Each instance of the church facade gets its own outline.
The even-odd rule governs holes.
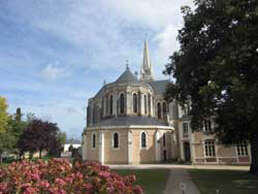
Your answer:
[[[164,98],[164,94],[169,83],[169,80],[155,80],[153,74],[150,59],[147,41],[146,40],[144,46],[143,61],[140,71],[140,77],[132,73],[127,65],[125,70],[118,79],[111,83],[105,84],[97,93],[94,97],[88,100],[87,115],[87,126],[83,132],[82,154],[84,160],[91,160],[98,161],[104,164],[128,164],[151,163],[159,163],[165,161],[179,160],[197,163],[206,163],[217,164],[224,163],[235,163],[248,164],[250,160],[250,147],[246,144],[233,145],[228,147],[218,144],[218,141],[212,136],[207,133],[206,129],[202,132],[192,133],[190,126],[190,119],[185,108],[180,107],[176,102],[167,103]],[[212,127],[212,121],[208,126]]]

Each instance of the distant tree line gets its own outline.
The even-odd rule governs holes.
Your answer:
[[[29,113],[26,115],[26,119],[22,119],[23,115],[20,108],[17,108],[16,113],[12,115],[8,114],[7,111],[8,106],[5,98],[0,96],[0,162],[2,162],[4,153],[8,155],[13,154],[20,158],[24,157],[24,154],[29,152],[32,158],[33,154],[38,152],[41,159],[42,155],[42,152],[45,151],[50,155],[58,157],[63,149],[62,145],[63,146],[66,140],[66,134],[63,132],[61,132],[56,123],[53,123],[48,121],[44,121],[36,117],[34,113]]]

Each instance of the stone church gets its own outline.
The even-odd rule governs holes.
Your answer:
[[[169,83],[169,80],[156,80],[154,79],[147,41],[145,41],[143,53],[143,61],[140,70],[139,79],[137,74],[133,74],[127,64],[125,71],[114,82],[106,84],[98,91],[96,95],[88,100],[87,115],[87,126],[83,132],[83,137],[82,154],[84,160],[92,160],[101,162],[103,164],[128,164],[151,163],[159,163],[165,161],[182,161],[205,164],[207,163],[214,164],[248,164],[250,160],[250,147],[245,143],[234,145],[227,147],[219,144],[215,137],[207,133],[213,128],[214,124],[211,120],[206,123],[202,132],[196,132],[192,133],[190,125],[190,117],[187,113],[187,108],[181,107],[175,102],[167,103],[164,98],[164,94]]]

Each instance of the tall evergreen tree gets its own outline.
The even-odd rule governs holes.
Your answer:
[[[170,62],[166,67],[165,73],[173,76],[176,80],[167,88],[167,100],[177,99],[182,105],[187,103],[190,99],[191,103],[192,126],[194,130],[201,129],[204,120],[210,117],[215,117],[217,125],[215,132],[222,143],[230,144],[245,141],[250,142],[252,159],[250,168],[250,172],[254,174],[258,174],[258,78],[258,0],[195,0],[196,9],[193,11],[188,7],[183,7],[182,10],[184,17],[184,26],[179,32],[178,39],[180,43],[180,49],[170,57]]]
[[[7,111],[8,106],[5,98],[0,96],[0,133],[5,132],[7,130],[9,117]]]

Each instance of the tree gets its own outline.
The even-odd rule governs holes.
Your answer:
[[[191,111],[190,109],[192,128],[196,130],[202,129],[203,121],[208,118],[215,117],[216,124],[215,133],[221,142],[227,144],[233,144],[243,141],[248,141],[251,145],[251,153],[252,159],[250,169],[250,173],[258,175],[258,132],[257,130],[258,122],[258,38],[257,34],[258,28],[258,0],[195,0],[196,9],[193,11],[188,7],[183,7],[182,10],[184,17],[184,26],[179,32],[178,39],[180,43],[180,49],[170,57],[170,62],[166,67],[165,73],[173,76],[175,79],[169,86],[167,90],[166,97],[168,101],[175,99],[179,101],[181,105],[191,102]]]
[[[8,125],[8,130],[9,134],[13,136],[13,143],[14,143],[13,147],[11,151],[14,153],[19,153],[18,144],[20,138],[24,132],[25,129],[27,125],[27,121],[25,121],[21,120],[22,116],[21,109],[18,108],[16,112],[16,114],[12,115],[9,120]]]
[[[15,145],[15,138],[11,132],[7,131],[8,132],[1,133],[0,136],[0,163],[2,163],[3,153],[9,152],[12,151]]]
[[[0,96],[0,133],[5,132],[7,130],[8,122],[9,117],[7,111],[8,106],[6,102],[6,99],[5,98]]]
[[[59,144],[57,136],[59,132],[59,129],[56,123],[52,123],[47,121],[43,121],[39,119],[35,119],[31,121],[30,122],[24,132],[19,141],[18,146],[21,152],[24,152],[29,151],[30,153],[34,153],[38,151],[39,151],[39,155],[41,159],[42,153],[42,151],[45,150],[51,152],[53,148],[58,147],[59,147],[60,143]]]
[[[67,136],[65,132],[59,132],[57,136],[58,140],[62,146],[63,145],[66,143]]]

